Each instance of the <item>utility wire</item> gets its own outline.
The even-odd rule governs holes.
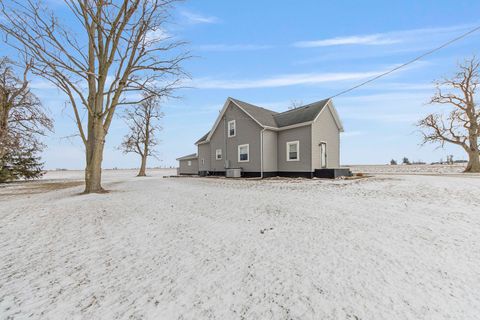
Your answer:
[[[469,31],[445,43],[440,46],[430,50],[415,58],[388,71],[378,75],[372,78],[350,88],[344,90],[328,98],[334,98],[354,90],[365,85],[394,72],[411,64],[425,57],[426,56],[431,54],[446,47],[455,42],[460,40],[477,31],[480,30],[480,25]]]

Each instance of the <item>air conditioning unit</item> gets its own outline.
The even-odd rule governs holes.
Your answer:
[[[230,169],[226,169],[226,177],[229,178],[240,178],[241,176],[242,169],[240,168],[228,168]]]

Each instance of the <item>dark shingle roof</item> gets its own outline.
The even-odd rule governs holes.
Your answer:
[[[311,121],[315,119],[320,112],[327,104],[330,99],[326,99],[280,113],[244,102],[233,98],[228,98],[239,106],[260,124],[264,126],[279,128]],[[206,141],[210,131],[196,141],[195,145]],[[193,155],[189,155],[188,157]],[[181,159],[186,157],[182,157]]]
[[[316,118],[319,113],[328,103],[329,99],[326,99],[313,103],[291,110],[280,113],[274,115],[274,118],[278,127],[283,127],[301,123],[312,121]]]
[[[236,99],[229,98],[236,103],[248,113],[263,126],[276,127],[278,128],[292,125],[306,122],[313,121],[319,113],[328,103],[329,99],[326,99],[316,102],[291,110],[280,113],[244,102]]]
[[[277,112],[260,107],[250,104],[233,98],[229,98],[233,101],[246,111],[252,117],[262,125],[265,126],[276,127],[277,125],[275,121],[274,116]]]
[[[197,141],[194,143],[196,144],[200,143],[204,141],[206,141],[207,138],[210,132],[210,131],[208,132]]]
[[[198,158],[196,153],[192,153],[194,154],[190,154],[176,159],[177,160],[183,160],[196,159]]]

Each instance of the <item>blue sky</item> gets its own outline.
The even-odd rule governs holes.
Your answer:
[[[164,115],[160,149],[161,160],[151,159],[149,165],[176,165],[175,158],[195,151],[194,142],[209,130],[225,100],[229,96],[278,111],[286,110],[292,101],[307,103],[322,99],[398,65],[480,24],[480,1],[242,1],[199,0],[185,2],[176,8],[173,19],[166,32],[172,36],[189,42],[188,48],[195,57],[184,65],[192,77],[190,88],[177,92],[181,99],[168,101],[163,107]],[[424,114],[437,108],[425,104],[434,91],[432,81],[454,73],[457,62],[478,52],[480,33],[477,33],[398,72],[334,100],[345,129],[341,139],[341,160],[343,164],[369,164],[386,163],[392,158],[400,159],[405,155],[412,160],[437,161],[452,153],[457,158],[466,158],[456,146],[438,150],[432,145],[420,147],[421,138],[413,124]],[[65,107],[64,97],[54,89],[42,85],[43,81],[33,81],[34,90],[55,117],[55,132],[45,140],[48,146],[43,155],[47,168],[84,168],[83,146],[80,140],[65,137],[76,133],[69,106]],[[127,129],[121,118],[116,118],[108,135],[104,159],[104,168],[120,167],[125,168],[139,166],[136,155],[124,155],[116,149]],[[52,6],[60,6],[57,0],[50,0]]]

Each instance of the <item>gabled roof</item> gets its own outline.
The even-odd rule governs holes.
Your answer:
[[[196,153],[192,153],[194,154],[190,154],[176,159],[177,160],[190,160],[197,159],[198,157]]]
[[[263,126],[276,127],[277,125],[275,121],[274,116],[277,112],[270,110],[257,106],[232,98],[229,99],[242,109],[251,117]]]
[[[195,144],[200,144],[208,141],[218,125],[230,102],[232,102],[242,110],[258,124],[262,127],[274,130],[281,130],[286,127],[293,126],[307,125],[316,120],[319,115],[324,109],[329,108],[339,129],[343,132],[343,128],[340,120],[336,112],[331,99],[326,99],[280,113],[261,107],[257,106],[229,97],[226,101],[214,125],[210,131],[198,140]]]
[[[317,116],[328,103],[330,99],[326,99],[316,102],[300,107],[280,113],[279,113],[274,116],[276,123],[279,128],[315,120]]]

